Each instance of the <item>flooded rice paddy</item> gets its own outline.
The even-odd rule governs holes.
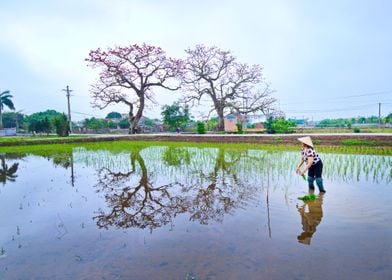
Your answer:
[[[163,146],[133,146],[123,151],[99,150],[80,147],[69,151],[43,156],[35,154],[1,154],[0,159],[0,279],[392,279],[392,173],[392,157],[371,155],[322,154],[324,165],[324,182],[327,193],[310,202],[303,202],[296,198],[307,193],[307,182],[294,173],[300,152],[267,151],[258,149],[210,148]]]

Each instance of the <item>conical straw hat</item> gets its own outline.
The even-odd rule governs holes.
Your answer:
[[[305,136],[307,137],[303,137],[296,139],[299,141],[313,148],[314,147],[311,139],[309,136]]]

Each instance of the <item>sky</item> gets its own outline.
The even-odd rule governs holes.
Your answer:
[[[92,49],[145,43],[162,47],[170,57],[185,58],[184,50],[197,44],[212,46],[231,51],[239,62],[263,66],[263,75],[274,90],[273,96],[278,100],[277,106],[290,118],[316,119],[378,115],[380,103],[382,117],[392,112],[392,0],[331,0],[327,1],[297,0],[240,0],[168,0],[164,1],[152,0],[34,0],[0,0],[0,91],[10,90],[17,111],[26,114],[52,109],[67,113],[67,99],[64,90],[67,85],[72,89],[71,104],[72,121],[93,117],[105,117],[110,111],[127,112],[127,107],[123,105],[110,106],[104,110],[94,109],[89,91],[97,76],[97,72],[88,67],[84,60]],[[158,104],[149,106],[145,113],[147,117],[160,118],[161,107],[165,104],[171,104],[180,98],[180,93],[158,90],[155,96]],[[205,112],[205,107],[195,107],[190,110],[194,118],[201,118]]]

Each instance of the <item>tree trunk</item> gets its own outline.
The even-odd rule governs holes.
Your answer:
[[[217,126],[218,131],[224,131],[225,127],[224,129],[224,117],[223,108],[216,108],[216,111],[218,115],[218,128]]]
[[[137,111],[135,116],[132,117],[132,120],[130,120],[130,130],[129,134],[137,134],[135,133],[139,132],[138,125],[139,122],[142,116],[142,115],[144,108],[144,95],[141,95],[140,100],[140,105]]]
[[[133,113],[133,105],[134,104],[130,103],[128,104],[130,109],[129,108],[128,119],[130,125],[129,127],[128,134],[132,134],[133,132],[133,126],[132,126],[134,118]]]

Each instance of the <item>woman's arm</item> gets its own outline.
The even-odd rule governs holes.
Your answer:
[[[305,168],[305,169],[301,171],[300,175],[303,175],[312,165],[314,159],[311,155],[310,157],[309,155],[307,164]]]
[[[300,173],[300,168],[304,162],[304,160],[302,156],[300,160],[300,161],[296,169],[296,173],[300,174],[298,173]]]

